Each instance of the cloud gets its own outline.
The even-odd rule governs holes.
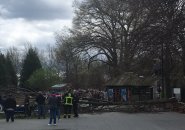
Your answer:
[[[45,20],[64,19],[71,19],[73,14],[72,5],[72,0],[1,0],[0,3],[0,8],[1,14],[3,18],[11,19],[18,18],[22,18],[28,20]]]
[[[62,30],[63,27],[71,27],[71,20],[63,20],[43,21],[31,21],[29,22],[21,18],[18,19],[7,19],[9,20],[4,19],[0,19],[0,47],[1,49],[6,48],[13,46],[20,47],[18,48],[23,48],[26,42],[30,42],[31,43],[36,47],[40,48],[44,48],[45,46],[42,45],[54,44],[55,42],[55,40],[54,33],[60,30]]]
[[[2,50],[10,47],[13,46],[20,48],[24,48],[26,42],[29,42],[36,47],[40,48],[44,48],[45,47],[49,44],[54,44],[55,42],[54,33],[60,30],[65,26],[70,28],[72,25],[73,10],[72,6],[73,0],[0,0],[0,49]]]

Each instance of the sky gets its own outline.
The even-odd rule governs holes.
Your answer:
[[[23,49],[27,43],[31,44],[35,47],[39,48],[40,49],[44,49],[49,45],[54,45],[55,43],[55,33],[61,31],[66,28],[71,28],[72,26],[73,10],[72,6],[73,2],[73,0],[0,0],[0,51],[6,50],[6,49],[11,47],[15,47],[19,49]]]

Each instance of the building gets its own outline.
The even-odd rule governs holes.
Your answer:
[[[153,88],[152,86],[155,80],[154,78],[150,77],[148,77],[140,76],[136,74],[129,72],[131,73],[125,73],[122,75],[109,81],[106,85],[106,88],[108,96],[109,101],[120,102],[141,101],[154,99],[153,98]]]

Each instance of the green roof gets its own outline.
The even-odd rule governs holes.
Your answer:
[[[68,85],[66,84],[57,84],[50,87],[55,88],[62,88]]]

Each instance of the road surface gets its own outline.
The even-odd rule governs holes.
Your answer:
[[[63,119],[62,119],[58,121],[56,126],[47,126],[49,119],[16,119],[14,123],[10,122],[8,123],[4,121],[6,120],[1,119],[0,122],[0,130],[185,130],[185,115],[183,114],[173,112],[155,113],[136,113],[132,114],[126,113],[110,112],[112,113],[108,113],[86,114],[81,114],[79,118]]]

